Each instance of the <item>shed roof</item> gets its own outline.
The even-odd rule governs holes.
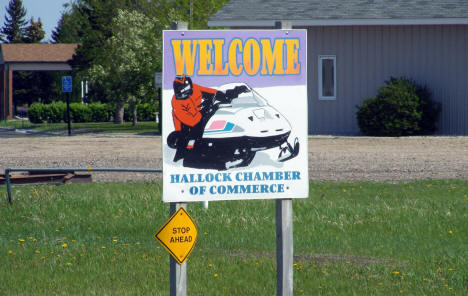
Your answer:
[[[72,59],[78,44],[0,44],[0,63],[13,62],[66,62]]]
[[[209,26],[236,26],[240,27],[263,26],[272,26],[276,20],[291,21],[294,26],[313,25],[380,24],[468,24],[468,1],[464,0],[287,0],[231,0],[209,19]]]

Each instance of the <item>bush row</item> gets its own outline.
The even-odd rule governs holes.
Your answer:
[[[70,116],[73,122],[104,122],[113,120],[115,105],[111,104],[95,103],[88,104],[74,103],[70,103]],[[63,102],[54,102],[50,104],[35,103],[31,105],[28,111],[28,116],[31,123],[57,123],[66,121],[66,104]],[[158,110],[157,104],[141,104],[137,106],[137,117],[139,121],[155,121],[155,114]],[[125,104],[124,115],[124,120],[129,122],[132,118],[129,106]]]

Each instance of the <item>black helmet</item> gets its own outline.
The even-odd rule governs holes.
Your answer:
[[[193,89],[192,82],[191,78],[184,75],[185,76],[176,76],[173,83],[174,92],[176,99],[180,99],[181,100],[185,99],[189,97],[193,94]]]

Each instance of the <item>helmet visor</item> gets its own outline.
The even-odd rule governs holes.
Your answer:
[[[175,95],[177,99],[185,99],[189,97],[192,93],[192,88],[190,84],[181,84],[177,86],[175,90]]]

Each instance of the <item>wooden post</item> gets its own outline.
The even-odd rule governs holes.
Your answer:
[[[6,105],[5,101],[7,90],[6,75],[6,66],[4,65],[0,65],[0,120],[6,120],[6,114],[5,109],[6,111]]]
[[[293,296],[293,236],[292,205],[292,199],[281,199],[276,201],[276,235],[277,239],[276,246],[277,268],[277,296]],[[292,23],[281,21],[275,23],[276,29],[292,29]]]
[[[169,255],[170,259],[170,296],[187,296],[187,263],[185,262],[181,265]],[[170,217],[181,207],[187,208],[187,203],[170,203]],[[172,24],[172,29],[177,30],[188,30],[188,22],[178,22]]]
[[[12,118],[13,114],[13,71],[9,67],[9,65],[5,64],[2,69],[1,82],[2,85],[0,97],[0,104],[2,105],[0,108],[0,119],[6,120]]]

